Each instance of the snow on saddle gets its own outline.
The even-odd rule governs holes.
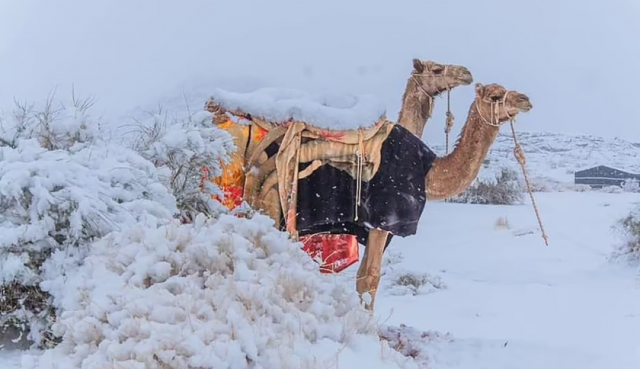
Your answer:
[[[383,106],[370,97],[356,97],[349,95],[326,94],[312,95],[292,89],[263,89],[250,93],[233,93],[217,89],[206,104],[206,109],[215,114],[214,121],[219,127],[226,129],[234,136],[237,150],[233,159],[237,163],[243,163],[244,171],[242,175],[243,199],[254,208],[267,213],[281,229],[286,229],[295,237],[301,236],[306,245],[316,245],[316,254],[319,248],[326,264],[333,260],[332,266],[325,266],[325,270],[340,271],[357,261],[357,242],[366,244],[369,229],[378,227],[402,236],[415,233],[415,226],[425,204],[424,179],[435,155],[416,137],[405,129],[387,121]],[[327,255],[328,244],[348,251],[349,255]]]

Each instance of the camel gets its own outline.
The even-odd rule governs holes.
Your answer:
[[[441,64],[431,61],[422,61],[417,59],[413,59],[413,70],[408,80],[402,100],[402,105],[398,119],[398,124],[406,128],[417,136],[421,138],[427,121],[431,117],[434,106],[434,99],[442,93],[450,91],[459,86],[470,85],[473,81],[473,77],[469,70],[462,66]]]
[[[284,223],[293,236],[297,237],[296,223],[301,223],[299,230],[309,232],[342,231],[359,236],[359,243],[367,244],[357,275],[356,288],[368,310],[373,310],[381,273],[382,255],[391,237],[397,234],[402,237],[415,233],[419,217],[426,201],[434,201],[457,195],[466,189],[476,177],[485,158],[498,133],[501,124],[532,108],[527,96],[495,84],[484,86],[478,83],[476,87],[476,97],[470,108],[467,121],[461,132],[455,148],[449,155],[439,158],[411,131],[382,117],[372,127],[362,130],[328,132],[301,122],[291,121],[273,124],[234,108],[232,114],[250,119],[253,125],[267,128],[261,135],[260,142],[254,142],[252,130],[237,137],[253,137],[238,147],[240,152],[245,152],[245,186],[243,197],[254,209],[263,211],[275,221]],[[341,218],[333,229],[314,229],[306,218],[325,218],[325,203],[313,203],[317,197],[331,198],[335,194],[332,206],[338,207]],[[210,100],[206,107],[224,121],[228,110]],[[353,199],[349,188],[355,183],[357,198]],[[267,155],[267,150],[274,145],[278,154]],[[327,180],[338,180],[339,186],[327,186]],[[295,200],[297,191],[309,197]],[[409,226],[398,221],[408,219]],[[331,188],[339,188],[331,194]],[[297,210],[296,203],[302,204]]]
[[[415,57],[412,61],[413,69],[408,79],[402,99],[402,105],[399,113],[398,124],[406,128],[417,136],[421,137],[426,124],[433,111],[435,98],[445,91],[449,92],[457,87],[472,84],[473,76],[467,68],[459,65],[443,64],[428,60],[420,60]],[[277,182],[277,178],[273,172],[275,168],[275,160],[271,160],[265,167],[264,174],[271,172],[271,177],[262,177],[257,179],[256,186],[266,180],[268,185],[263,187],[263,191],[255,193],[244,193],[245,200],[251,204],[256,204],[256,201],[261,202],[260,207],[278,223],[277,216],[278,211],[277,206],[279,199],[275,190],[269,191]],[[207,103],[207,109],[213,112],[221,113],[225,110],[218,106]],[[248,149],[252,149],[251,143],[246,143],[247,147],[239,147],[236,156]],[[225,120],[223,114],[219,114],[222,118],[221,125]],[[240,111],[235,111],[240,115],[245,114]],[[240,134],[235,127],[235,133]],[[253,187],[253,183],[248,186]]]
[[[466,190],[477,176],[484,160],[497,136],[501,125],[511,120],[520,112],[527,112],[532,109],[532,105],[526,95],[515,91],[509,90],[498,84],[483,85],[479,83],[475,85],[476,95],[474,100],[470,107],[467,120],[462,129],[455,147],[451,153],[443,157],[435,158],[426,178],[425,183],[427,201],[437,201],[455,196]],[[373,310],[376,292],[379,284],[383,253],[389,233],[378,228],[370,231],[367,246],[357,274],[356,288],[361,297],[368,292],[371,298],[365,302],[365,308]]]

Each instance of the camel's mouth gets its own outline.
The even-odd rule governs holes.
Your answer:
[[[515,107],[521,112],[526,112],[530,111],[533,107],[533,106],[529,99],[526,95],[522,94],[516,98],[516,102]]]
[[[468,71],[464,71],[460,76],[458,79],[458,80],[461,85],[470,85],[472,82],[473,84],[473,78],[472,74]]]
[[[529,102],[525,102],[527,103],[519,103],[517,107],[520,112],[526,112],[530,111],[533,107],[531,103]]]

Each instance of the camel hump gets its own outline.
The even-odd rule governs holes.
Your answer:
[[[206,105],[209,111],[215,113],[230,113],[237,116],[247,118],[258,118],[273,125],[279,125],[294,121],[303,122],[320,130],[345,131],[364,129],[369,129],[375,126],[382,120],[386,120],[386,111],[384,105],[376,98],[370,95],[358,95],[330,92],[312,94],[293,89],[279,88],[264,88],[248,93],[239,93],[217,89],[213,92]]]

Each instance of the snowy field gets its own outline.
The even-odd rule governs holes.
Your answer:
[[[566,193],[538,193],[537,197],[545,226],[550,238],[550,246],[546,247],[536,229],[537,222],[530,204],[511,206],[491,206],[442,203],[427,203],[418,236],[405,239],[395,239],[385,255],[384,274],[375,313],[378,324],[398,327],[403,324],[409,327],[403,334],[415,335],[403,348],[411,347],[415,356],[429,369],[514,369],[541,369],[594,368],[637,369],[640,365],[640,293],[637,269],[607,261],[616,238],[610,226],[640,200],[639,194]],[[337,367],[346,368],[366,367],[383,369],[390,366],[381,347],[368,342],[353,346],[337,355]],[[15,352],[1,352],[0,368],[20,368],[20,354]],[[426,283],[418,288],[397,285],[393,281],[407,274]],[[335,279],[352,287],[357,265]],[[328,344],[322,354],[330,356],[340,348]],[[508,225],[497,226],[499,218],[507,219]]]
[[[614,236],[610,228],[614,220],[627,213],[631,205],[640,200],[639,195],[587,193],[541,193],[537,195],[551,246],[545,247],[539,233],[516,236],[536,228],[536,220],[531,206],[478,206],[440,203],[427,205],[422,222],[421,233],[413,239],[397,240],[389,251],[402,253],[404,260],[395,267],[409,271],[424,272],[441,279],[447,288],[416,296],[381,296],[376,314],[389,317],[388,325],[406,324],[418,329],[452,333],[455,342],[424,343],[424,348],[433,355],[434,368],[548,368],[640,368],[640,287],[637,270],[607,262]],[[512,229],[495,229],[498,217],[506,217]]]
[[[636,127],[639,75],[624,67],[640,64],[635,38],[640,30],[638,1],[589,2],[483,1],[399,2],[363,0],[302,2],[295,0],[162,2],[151,0],[76,0],[34,1],[0,0],[0,139],[14,142],[0,146],[0,287],[16,280],[26,285],[37,279],[59,312],[53,325],[38,318],[28,322],[63,336],[61,344],[43,353],[0,349],[0,369],[496,369],[640,369],[640,269],[608,260],[617,241],[612,226],[640,202],[640,193],[579,192],[572,184],[575,171],[602,164],[640,173],[640,132]],[[310,257],[262,217],[249,220],[222,215],[221,220],[182,225],[174,217],[191,215],[191,200],[200,198],[200,172],[181,169],[188,164],[219,175],[218,159],[226,156],[232,141],[211,126],[208,114],[199,111],[215,88],[244,93],[262,88],[299,89],[318,101],[334,102],[328,91],[377,96],[391,121],[396,121],[413,58],[466,66],[480,84],[498,83],[528,95],[535,109],[518,119],[516,127],[535,186],[550,192],[536,194],[551,245],[544,245],[531,204],[509,206],[427,203],[417,236],[393,240],[384,257],[383,276],[373,316],[361,308],[355,289],[356,264],[338,276],[321,275]],[[72,90],[79,98],[97,97],[91,115],[67,101],[67,116],[51,126],[38,120],[48,114],[13,114],[14,100],[41,105],[50,93],[67,100]],[[504,128],[489,152],[479,177],[492,176],[504,166],[518,170],[509,130]],[[446,96],[439,97],[423,138],[430,148],[443,155]],[[467,116],[476,89],[470,86],[453,91],[450,102],[456,121],[450,136],[453,145]],[[167,123],[171,126],[147,141],[119,135]],[[25,251],[42,251],[57,249],[40,269]],[[361,121],[373,122],[380,114],[376,104],[368,99],[355,101],[372,115]],[[271,113],[276,101],[262,101],[261,113]],[[75,248],[59,247],[54,230]]]

